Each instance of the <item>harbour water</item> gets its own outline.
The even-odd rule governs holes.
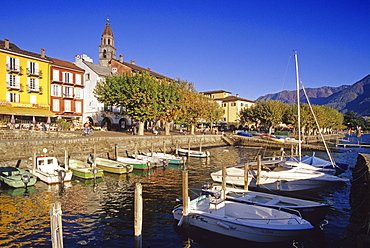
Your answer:
[[[133,199],[135,183],[141,182],[143,189],[144,212],[143,217],[143,247],[159,247],[163,248],[190,247],[295,247],[344,247],[342,242],[345,237],[350,216],[350,194],[351,182],[338,185],[325,189],[317,195],[315,199],[329,202],[331,207],[325,221],[313,231],[309,233],[301,240],[297,240],[275,246],[236,241],[208,233],[201,230],[184,230],[177,228],[174,224],[172,213],[176,198],[181,197],[181,176],[182,168],[174,166],[170,166],[145,172],[134,172],[128,175],[118,175],[105,173],[103,178],[95,182],[75,179],[62,187],[58,185],[49,186],[42,182],[38,182],[26,192],[22,189],[0,189],[0,247],[51,247],[50,228],[50,204],[56,201],[60,202],[62,206],[63,234],[64,247],[134,247],[133,222]],[[187,163],[187,169],[189,173],[189,181],[190,195],[196,196],[203,183],[213,183],[209,173],[219,169],[220,166],[242,164],[247,157],[252,158],[259,154],[267,156],[271,155],[272,151],[255,148],[225,146],[221,147],[203,148],[211,152],[211,157],[207,159],[190,158]],[[358,152],[365,153],[370,153],[370,149],[353,149],[343,148],[342,152],[333,154],[336,161],[349,164],[352,168],[356,163]],[[370,135],[364,135],[360,138],[349,137],[352,141],[370,142]],[[352,180],[351,170],[341,175]],[[325,154],[321,152],[315,152],[318,157],[326,158]]]

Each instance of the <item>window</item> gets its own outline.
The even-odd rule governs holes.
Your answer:
[[[36,99],[36,95],[30,95],[30,103],[32,104],[36,104],[37,103]]]
[[[60,86],[58,85],[52,85],[52,90],[51,95],[56,97],[60,97]]]
[[[235,101],[234,103],[231,103],[231,106],[236,106],[236,105]]]
[[[78,113],[82,113],[82,103],[78,101],[76,102],[75,103],[75,112]]]
[[[20,71],[20,65],[19,67],[20,62],[19,62],[20,60],[19,59],[7,56],[6,59],[7,59],[6,63],[7,61],[7,70],[14,71]]]
[[[12,70],[16,69],[16,59],[11,57],[9,57],[9,68]]]
[[[223,103],[222,106],[225,107],[226,107],[226,103]]]
[[[9,102],[14,102],[19,103],[20,101],[20,99],[19,94],[15,93],[5,92],[7,93],[6,96],[6,101]]]
[[[34,90],[36,89],[36,82],[35,78],[29,78],[29,89]]]
[[[73,97],[72,94],[72,88],[70,87],[64,87],[64,97],[68,97],[69,98]]]
[[[71,101],[67,100],[65,100],[64,103],[64,112],[71,112]]]
[[[59,70],[57,70],[53,69],[53,81],[59,82],[60,81]]]
[[[16,87],[16,76],[14,75],[8,75],[9,79],[8,80],[10,88],[11,87]]]
[[[63,82],[68,83],[73,83],[73,77],[72,73],[64,72],[63,73]]]
[[[89,81],[90,79],[90,73],[86,73],[85,77],[85,81]]]
[[[79,85],[82,85],[82,78],[80,74],[75,74],[76,82],[75,83]]]
[[[73,89],[75,90],[75,98],[77,99],[81,99],[81,90],[82,89],[78,88]]]
[[[52,102],[53,106],[53,111],[58,112],[60,111],[60,101],[57,99],[53,99],[53,104]]]

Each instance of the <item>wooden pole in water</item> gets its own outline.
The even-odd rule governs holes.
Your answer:
[[[115,146],[115,151],[114,149],[115,153],[115,159],[117,162],[118,154],[118,148],[116,143]]]
[[[134,145],[134,153],[135,159],[137,157],[138,151],[137,146],[137,142],[135,142]]]
[[[258,155],[257,160],[257,178],[256,185],[260,185],[261,169],[261,155]]]
[[[223,167],[222,168],[222,196],[221,196],[224,201],[226,198],[226,179],[227,175],[226,168],[225,166]]]
[[[51,228],[51,232],[52,248],[63,248],[63,238],[62,225],[62,221],[61,217],[62,213],[61,206],[60,202],[57,202],[50,204],[50,214]]]
[[[36,166],[36,153],[33,153],[33,158],[32,169],[32,173],[35,174]]]
[[[69,163],[68,152],[69,151],[65,150],[65,156],[64,161],[65,159],[64,163],[65,165],[65,169],[67,172],[69,165]]]
[[[165,154],[166,153],[165,148],[165,140],[163,140],[163,153]]]
[[[295,156],[294,155],[294,145],[291,145],[291,157]]]
[[[154,155],[154,146],[152,141],[151,143],[151,157],[155,156]]]
[[[140,183],[136,183],[135,186],[134,208],[134,226],[135,244],[135,248],[141,248],[142,246],[142,222],[143,220],[142,215],[143,209],[142,190],[142,186]]]
[[[189,138],[188,140],[188,157],[190,157],[190,146],[191,142]]]
[[[188,171],[185,171],[185,169],[182,173],[182,188],[183,206],[183,217],[186,223],[186,219],[189,213],[189,204],[188,187]]]
[[[175,145],[175,149],[176,149],[175,153],[177,153],[178,147],[179,149],[178,140],[176,140]]]
[[[200,140],[200,148],[199,150],[201,153],[202,149],[202,137]]]
[[[249,169],[249,165],[248,161],[244,163],[244,190],[248,190],[249,180],[248,175]]]
[[[93,155],[94,157],[92,166],[95,167],[96,167],[96,147],[94,144],[94,148]]]

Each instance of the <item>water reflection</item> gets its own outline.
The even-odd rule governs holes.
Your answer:
[[[170,166],[147,171],[135,171],[127,175],[121,175],[106,173],[101,179],[91,180],[75,179],[61,187],[60,185],[47,185],[40,181],[24,195],[24,188],[17,191],[0,190],[0,247],[50,247],[50,204],[56,201],[61,202],[63,214],[63,227],[64,247],[133,247],[134,242],[133,231],[133,199],[135,183],[140,182],[143,187],[144,212],[143,233],[143,247],[231,247],[247,247],[263,247],[263,244],[251,244],[223,238],[197,230],[179,234],[174,230],[172,211],[175,205],[175,199],[181,196],[181,166]],[[189,158],[186,163],[186,168],[189,172],[189,182],[190,194],[194,197],[199,194],[202,184],[206,182],[212,183],[210,173],[225,165],[232,165],[241,164],[247,159],[252,159],[258,154],[273,155],[273,151],[253,148],[224,146],[207,149],[211,152],[211,157],[207,159]],[[330,188],[320,194],[320,198],[330,201],[333,205],[327,218],[328,224],[310,236],[310,241],[293,241],[280,247],[314,247],[334,246],[343,234],[349,217],[349,193],[348,184],[337,188]],[[349,160],[353,165],[358,157],[350,153],[333,155],[340,159]]]

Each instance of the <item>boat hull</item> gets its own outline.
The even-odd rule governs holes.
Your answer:
[[[207,151],[198,151],[183,149],[177,149],[176,152],[178,155],[183,156],[188,156],[192,157],[205,158],[210,156],[210,153]]]
[[[42,181],[48,184],[56,184],[60,183],[67,182],[71,181],[72,175],[73,175],[71,170],[66,171],[64,169],[60,169],[64,171],[65,171],[65,177],[64,180],[61,180],[61,178],[58,174],[58,170],[54,173],[42,172],[44,171],[36,170],[33,173],[33,174]]]
[[[227,187],[226,190],[226,199],[232,201],[248,204],[256,205],[278,209],[294,214],[298,214],[304,219],[308,221],[313,225],[317,225],[323,221],[330,207],[329,204],[306,200],[261,192]],[[209,190],[205,189],[203,190],[204,194],[212,194],[210,195],[218,194],[222,190],[222,186],[215,186]]]
[[[148,161],[142,161],[135,159],[121,157],[117,157],[117,161],[122,162],[126,164],[132,165],[134,170],[148,170],[156,167],[155,166],[153,163],[152,163]]]
[[[37,180],[37,178],[33,175],[27,171],[25,170],[13,167],[0,167],[0,182],[9,186],[9,187],[16,188],[21,188],[26,186],[22,179],[23,175],[28,177],[28,181],[27,186],[31,186],[35,184]]]
[[[314,172],[308,173],[291,172],[287,174],[279,174],[279,172],[270,172],[262,171],[259,185],[257,185],[256,177],[258,177],[254,171],[249,171],[248,178],[249,183],[248,186],[251,189],[265,190],[269,190],[281,192],[316,192],[322,189],[339,182],[346,182],[345,178],[344,180],[331,175],[326,175],[323,173]],[[244,186],[244,170],[235,168],[228,168],[227,170],[226,183],[233,185]],[[213,181],[221,183],[222,181],[222,175],[221,171],[210,173]]]
[[[94,167],[89,167],[91,166],[87,163],[82,162],[82,161],[70,159],[69,162],[69,167],[71,170],[73,174],[73,176],[78,177],[84,179],[90,179],[99,178],[103,176],[103,171],[104,170],[96,168],[94,171]],[[95,174],[94,172],[95,170]]]
[[[294,217],[290,219],[281,218],[271,219],[265,216],[258,217],[252,213],[255,210],[258,214],[276,211],[281,212],[277,210],[244,204],[244,209],[253,208],[252,210],[246,210],[251,214],[250,216],[244,211],[237,211],[235,216],[228,212],[227,209],[234,204],[240,204],[226,201],[226,209],[224,207],[210,211],[203,211],[191,210],[187,217],[183,217],[182,207],[175,208],[173,212],[174,219],[178,221],[180,226],[183,222],[187,222],[190,225],[219,234],[225,235],[231,237],[254,242],[282,242],[292,240],[302,236],[308,230],[312,229],[313,227],[310,223],[302,219],[298,220]],[[262,210],[257,208],[262,208],[268,210]]]
[[[104,171],[117,174],[125,174],[129,173],[133,171],[133,166],[128,164],[123,163],[118,161],[108,160],[110,159],[97,158],[96,161],[96,166]]]

